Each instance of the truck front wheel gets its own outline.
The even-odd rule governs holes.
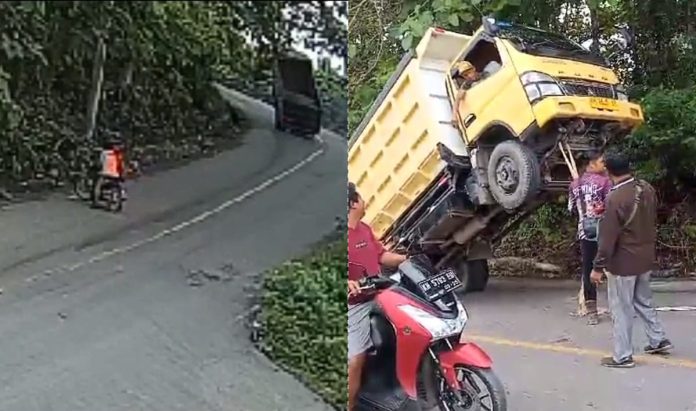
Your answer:
[[[507,210],[515,210],[533,198],[538,193],[541,183],[540,166],[535,154],[530,148],[517,141],[505,141],[500,143],[493,149],[487,168],[487,175],[490,192],[497,203]]]
[[[487,285],[489,277],[489,271],[488,260],[483,259],[481,260],[467,260],[461,261],[457,270],[465,292],[477,292],[484,291]]]

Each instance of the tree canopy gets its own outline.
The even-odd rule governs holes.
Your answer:
[[[39,169],[49,167],[48,160],[59,141],[69,140],[75,145],[85,145],[99,136],[102,129],[116,129],[126,136],[131,145],[157,145],[217,132],[211,124],[219,113],[211,114],[212,94],[211,83],[233,78],[252,80],[267,75],[276,55],[302,41],[306,48],[342,59],[345,54],[346,28],[345,24],[346,2],[239,1],[235,2],[188,1],[129,1],[8,1],[0,3],[0,181],[22,181],[35,177]]]

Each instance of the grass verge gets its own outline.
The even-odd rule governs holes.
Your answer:
[[[315,251],[301,258],[290,261],[266,274],[263,289],[261,320],[263,327],[263,338],[260,344],[262,351],[277,364],[295,376],[337,409],[345,409],[347,395],[346,286],[347,246],[346,239],[343,235],[338,238],[334,236],[317,247]]]

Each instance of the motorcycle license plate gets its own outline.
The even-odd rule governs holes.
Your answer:
[[[618,110],[618,101],[613,99],[592,97],[590,100],[590,106],[596,109],[607,110]]]
[[[460,281],[454,270],[448,269],[419,282],[418,285],[429,301],[434,301],[462,286]]]

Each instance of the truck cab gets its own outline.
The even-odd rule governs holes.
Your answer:
[[[461,61],[468,61],[480,75],[480,79],[465,90],[465,98],[458,104],[456,124],[468,147],[480,190],[475,200],[479,204],[499,204],[509,210],[514,210],[536,197],[540,191],[565,190],[572,178],[567,163],[582,157],[583,152],[603,148],[610,140],[624,137],[644,121],[640,105],[629,102],[625,91],[604,59],[563,36],[533,28],[487,19],[452,63],[452,69]],[[446,78],[448,94],[453,105],[459,87],[451,69]]]

